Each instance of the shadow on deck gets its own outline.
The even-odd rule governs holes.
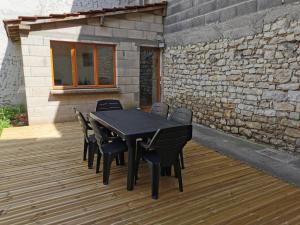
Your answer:
[[[126,191],[126,182],[127,168],[113,165],[109,185],[105,187],[102,183],[102,174],[95,174],[95,170],[88,170],[86,163],[82,161],[82,135],[78,123],[64,123],[62,124],[33,126],[29,127],[11,128],[4,130],[0,143],[0,224],[173,224],[249,224],[300,224],[300,190],[282,181],[265,174],[238,161],[231,159],[192,141],[186,146],[184,151],[186,167],[183,171],[184,193],[179,193],[177,185],[177,180],[172,177],[161,177],[159,200],[155,201],[150,198],[150,175],[146,164],[141,164],[140,179],[133,192]]]

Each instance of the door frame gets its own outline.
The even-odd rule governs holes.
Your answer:
[[[156,98],[156,102],[160,102],[161,100],[161,49],[158,47],[144,46],[140,46],[140,52],[142,48],[145,49],[149,49],[154,50],[155,54],[157,54],[156,62],[155,62],[157,66],[156,69]]]

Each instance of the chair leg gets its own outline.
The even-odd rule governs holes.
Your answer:
[[[125,165],[124,153],[125,152],[121,153],[118,155],[119,159],[120,165]]]
[[[110,171],[111,164],[113,160],[114,156],[113,155],[105,154],[103,156],[103,183],[104,185],[108,185],[109,181]]]
[[[151,165],[152,181],[152,199],[158,199],[159,187],[160,170],[160,165],[158,164],[153,164]]]
[[[86,161],[87,157],[88,144],[84,138],[84,149],[83,156],[83,160]]]
[[[118,156],[117,154],[115,159],[116,161],[116,165],[119,166],[120,164],[119,154]]]
[[[183,154],[183,150],[180,151],[180,156],[181,168],[184,169],[184,163]]]
[[[95,151],[95,143],[89,143],[88,148],[88,168],[91,169],[93,168],[94,157]]]
[[[174,165],[174,168],[176,172],[175,173],[177,177],[179,185],[179,191],[182,192],[183,192],[183,185],[182,180],[181,169],[180,165],[179,160],[177,160]]]
[[[166,168],[164,167],[162,167],[160,171],[160,175],[162,176],[166,176]]]
[[[171,176],[172,174],[171,169],[173,168],[171,167],[167,167],[165,168],[166,176]]]
[[[136,165],[135,170],[136,168],[135,175],[135,183],[136,185],[136,181],[138,180],[138,172],[140,161],[142,157],[142,151],[141,149],[137,149],[136,162],[135,161]]]
[[[99,173],[100,171],[100,165],[102,154],[98,148],[97,151],[97,160],[96,169],[96,173]]]

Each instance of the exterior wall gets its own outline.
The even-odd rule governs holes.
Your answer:
[[[29,120],[29,124],[52,122],[68,121],[74,119],[73,107],[77,107],[83,112],[88,113],[95,110],[96,104],[96,100],[103,98],[119,98],[126,108],[139,106],[139,56],[140,58],[139,46],[158,46],[158,41],[162,39],[163,32],[162,17],[150,14],[140,14],[139,13],[115,17],[106,17],[104,21],[104,26],[100,26],[98,18],[88,20],[88,25],[73,24],[58,24],[46,25],[40,29],[33,31],[28,34],[22,34],[21,40],[27,101],[27,105]],[[50,40],[56,40],[116,44],[117,56],[117,85],[120,90],[118,93],[109,93],[66,95],[56,95],[50,94],[52,87],[52,81],[50,55]]]
[[[14,19],[21,15],[23,16],[42,15],[47,15],[51,13],[59,13],[84,10],[113,7],[115,6],[128,4],[128,0],[53,0],[49,1],[39,0],[12,0],[8,1],[2,1],[0,9],[0,20],[9,19]],[[25,94],[23,74],[21,51],[20,44],[12,42],[8,39],[3,24],[0,27],[0,43],[1,41],[0,50],[0,105],[12,105],[21,103],[25,104]]]
[[[299,2],[299,0],[170,0],[168,7],[168,15],[165,21],[165,29],[166,33],[172,33],[196,27],[205,26],[210,25],[208,24],[222,23],[231,19],[263,10],[278,6],[295,2]]]
[[[230,20],[225,23],[204,27],[209,34],[214,28],[218,35],[204,36],[198,35],[198,38],[185,40],[175,40],[166,35],[168,45],[164,54],[164,74],[162,80],[164,88],[164,100],[172,106],[184,106],[192,109],[194,113],[194,122],[223,130],[234,134],[241,135],[260,142],[271,144],[279,148],[294,151],[300,151],[300,15],[300,4],[279,7]],[[248,32],[241,32],[254,24],[253,29]],[[221,27],[231,27],[231,33]],[[233,26],[238,23],[242,26]],[[200,27],[199,31],[204,32]]]

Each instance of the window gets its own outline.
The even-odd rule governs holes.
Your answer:
[[[51,41],[51,53],[53,69],[53,86],[58,89],[77,88],[113,87],[117,84],[115,82],[115,45],[103,45],[93,44],[75,43],[67,42]]]

